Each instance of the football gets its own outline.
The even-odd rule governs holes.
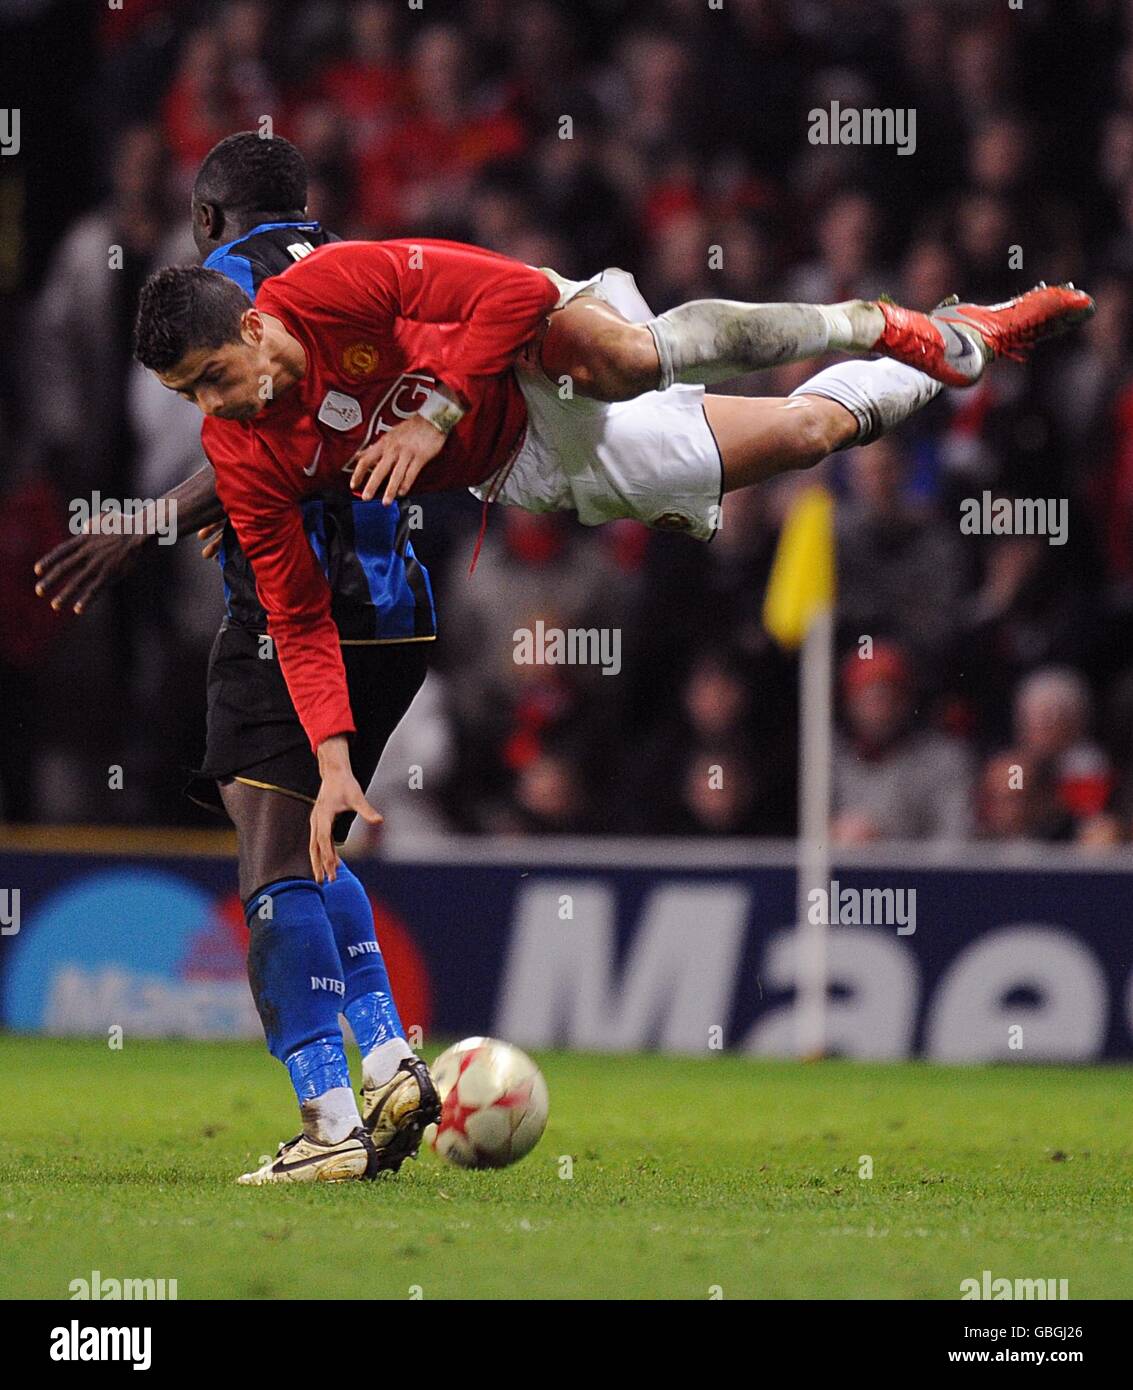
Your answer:
[[[502,1168],[524,1157],[536,1145],[546,1126],[549,1106],[548,1088],[539,1067],[522,1050],[498,1039],[472,1036],[446,1050],[430,1068],[442,1103],[441,1119],[425,1131],[425,1140],[437,1154],[461,1168]]]

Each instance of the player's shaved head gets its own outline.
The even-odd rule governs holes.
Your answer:
[[[213,147],[202,163],[194,184],[193,203],[211,203],[230,213],[288,213],[302,215],[306,207],[308,178],[305,161],[296,147],[283,137],[262,138],[255,132],[242,132],[226,137]]]
[[[168,267],[153,273],[142,288],[135,325],[134,355],[143,366],[160,373],[169,372],[191,352],[216,348],[240,341],[243,316],[252,304],[239,286],[225,275],[199,267]]]
[[[192,197],[193,234],[202,257],[226,241],[234,240],[262,222],[300,220],[305,216],[308,192],[308,176],[305,161],[297,148],[283,137],[262,138],[254,131],[235,133],[218,142],[204,159],[195,180]]]

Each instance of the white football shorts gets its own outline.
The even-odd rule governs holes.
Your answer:
[[[609,403],[571,394],[537,367],[515,371],[529,411],[526,431],[513,461],[472,491],[476,496],[538,512],[573,509],[585,526],[631,517],[657,529],[682,531],[702,540],[711,540],[721,522],[722,461],[704,410],[704,387],[680,383],[665,391],[652,391],[627,401]],[[629,273],[613,267],[585,281],[569,281],[544,268],[560,289],[559,309],[585,289],[604,299],[631,321],[641,322],[653,316]]]

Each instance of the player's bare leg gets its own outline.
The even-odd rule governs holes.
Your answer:
[[[1093,300],[1071,286],[1040,286],[997,307],[949,303],[928,315],[884,301],[851,301],[829,306],[788,303],[754,304],[725,300],[693,300],[641,324],[634,324],[593,294],[583,293],[552,314],[536,352],[544,371],[553,381],[569,378],[576,393],[607,401],[623,400],[677,383],[708,384],[835,351],[856,355],[878,353],[919,370],[946,386],[970,386],[978,380],[989,362],[1000,356],[1021,357],[1033,344],[1070,327],[1093,313]]]
[[[284,879],[310,877],[309,830],[309,804],[280,792],[233,780],[220,786],[220,795],[226,811],[237,830],[239,891],[242,902],[263,885]]]
[[[755,398],[707,394],[704,400],[704,410],[722,458],[725,493],[767,481],[780,473],[813,467],[830,454],[856,440],[859,426],[850,411],[837,403],[818,397]]]
[[[939,383],[920,371],[886,359],[871,361],[847,361],[829,367],[802,384],[787,398],[749,398],[706,394],[704,401],[705,413],[721,453],[725,492],[760,483],[782,472],[812,467],[832,452],[854,445],[865,444],[894,428],[933,400],[941,389]]]

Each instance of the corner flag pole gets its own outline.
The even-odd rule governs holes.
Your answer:
[[[796,917],[795,930],[796,960],[796,1044],[800,1057],[822,1056],[827,1046],[827,913],[815,913],[820,920],[811,922],[810,892],[817,888],[828,890],[830,881],[829,834],[831,799],[833,647],[835,589],[834,504],[831,494],[819,485],[802,491],[784,522],[767,587],[763,611],[764,627],[783,647],[800,650],[800,707]]]
[[[833,641],[833,610],[828,606],[816,612],[804,639],[800,657],[799,806],[796,917],[796,1040],[800,1057],[823,1056],[827,1044],[828,934],[828,912],[814,913],[821,920],[811,921],[810,894],[813,889],[822,889],[824,901],[830,884],[830,857],[829,840],[831,797]]]

